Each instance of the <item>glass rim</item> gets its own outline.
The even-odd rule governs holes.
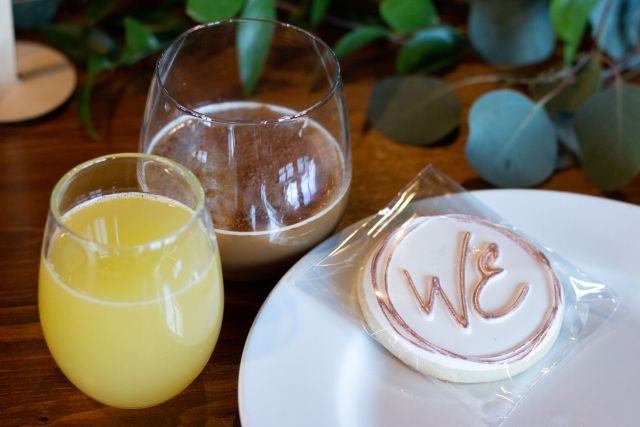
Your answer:
[[[339,61],[333,49],[322,39],[308,31],[294,25],[276,20],[252,18],[231,18],[233,19],[220,20],[198,25],[190,28],[177,36],[162,53],[155,66],[154,77],[163,94],[170,100],[179,111],[208,123],[230,125],[263,125],[284,123],[304,117],[323,106],[334,96],[341,84],[341,75]],[[201,31],[242,22],[258,22],[271,24],[275,27],[279,27],[298,32],[322,46],[329,54],[335,65],[334,79],[331,86],[322,97],[311,105],[294,114],[282,116],[274,119],[256,120],[234,120],[214,118],[184,105],[171,95],[161,78],[161,68],[167,63],[167,56],[170,51],[180,44],[190,35]]]
[[[90,247],[101,249],[112,249],[125,250],[129,249],[160,248],[174,241],[177,236],[187,231],[197,221],[204,210],[205,200],[204,190],[195,175],[186,167],[170,159],[158,155],[143,153],[126,152],[105,155],[88,160],[74,167],[67,172],[58,180],[51,193],[49,210],[57,226],[76,240]],[[61,197],[71,180],[81,172],[101,163],[121,159],[135,159],[150,160],[167,166],[178,171],[186,180],[194,191],[195,199],[195,208],[187,207],[191,212],[189,219],[179,227],[164,236],[138,244],[118,244],[97,242],[84,236],[69,228],[63,220],[64,215],[60,211],[59,205]],[[81,202],[69,210],[75,209],[79,205],[95,198],[90,198]],[[171,199],[178,203],[184,204],[177,200]],[[170,199],[170,197],[162,196]]]

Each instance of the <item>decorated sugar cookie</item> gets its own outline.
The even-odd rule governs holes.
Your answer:
[[[538,361],[550,350],[560,331],[564,308],[561,284],[543,253],[510,230],[480,218],[462,215],[416,217],[394,231],[375,248],[368,260],[358,288],[361,308],[373,336],[394,355],[416,370],[447,381],[471,383],[499,380],[520,373]]]

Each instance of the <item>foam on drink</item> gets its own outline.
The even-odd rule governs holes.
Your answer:
[[[308,118],[290,119],[296,112],[280,106],[253,102],[225,102],[198,108],[198,112],[217,119],[222,123],[211,124],[188,116],[180,117],[163,128],[149,144],[147,151],[176,160],[191,169],[203,185],[218,238],[225,278],[245,279],[280,273],[286,266],[329,234],[336,226],[344,210],[350,178],[341,149],[330,133],[317,122]]]

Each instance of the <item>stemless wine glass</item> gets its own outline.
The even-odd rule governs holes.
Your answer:
[[[41,325],[51,354],[66,377],[82,391],[96,400],[112,406],[128,408],[148,407],[165,401],[181,392],[198,376],[211,355],[220,331],[223,307],[223,287],[215,236],[208,211],[204,207],[204,193],[197,179],[184,167],[170,160],[148,154],[115,154],[91,160],[74,168],[59,181],[53,190],[43,244],[40,271],[38,300]]]
[[[220,249],[225,279],[254,279],[278,275],[299,256],[329,234],[336,226],[344,211],[351,179],[351,156],[347,115],[338,63],[334,53],[322,40],[299,28],[274,21],[237,19],[198,26],[184,33],[171,44],[158,61],[148,97],[141,133],[140,151],[169,157],[187,166],[200,180],[206,192],[206,204],[212,215]]]

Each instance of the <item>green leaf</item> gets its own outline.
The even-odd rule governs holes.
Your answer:
[[[203,23],[222,20],[230,18],[236,15],[241,9],[243,4],[243,0],[187,0],[186,7],[186,12],[194,21]]]
[[[125,36],[125,40],[127,48],[134,52],[150,52],[159,49],[160,43],[153,33],[143,24],[139,21],[131,17],[124,17]]]
[[[405,74],[413,72],[417,70],[426,68],[430,71],[439,71],[439,70],[428,69],[435,64],[444,64],[449,65],[458,60],[460,54],[463,47],[464,38],[461,32],[452,27],[446,26],[439,26],[441,27],[432,28],[419,31],[403,46],[396,58],[396,69],[398,73]]]
[[[622,24],[622,16],[623,0],[601,0],[592,10],[589,17],[591,25],[593,37],[597,37],[602,25],[602,31],[598,41],[598,47],[604,51],[615,60],[619,60],[623,58],[627,50],[627,47]],[[608,2],[610,2],[610,6],[606,7]]]
[[[99,136],[93,124],[91,109],[91,97],[93,90],[95,76],[101,71],[115,68],[115,64],[104,57],[94,56],[87,61],[87,73],[84,81],[78,92],[77,99],[77,106],[80,119],[85,129],[92,139],[98,140]]]
[[[274,29],[273,24],[266,22],[239,22],[236,37],[236,43],[240,74],[240,79],[242,83],[245,95],[249,96],[255,89],[257,85],[268,56]],[[275,5],[274,0],[247,0],[241,17],[248,18],[275,19]]]
[[[564,54],[564,58],[565,64],[571,64],[575,58],[575,54],[582,40],[588,21],[589,14],[599,0],[552,0],[550,9],[551,15],[551,21],[556,35],[565,43]]]
[[[564,111],[565,112],[574,112],[581,107],[586,100],[600,89],[602,84],[602,64],[596,59],[591,59],[578,73],[574,82],[569,84],[545,104],[547,111],[552,112]],[[557,81],[550,83],[543,83],[531,85],[531,91],[533,96],[538,99],[542,98],[557,87],[561,81],[561,77]],[[550,72],[552,73],[557,72],[557,69]],[[567,68],[565,72],[570,72]],[[546,73],[541,76],[550,74]]]
[[[483,58],[496,65],[522,66],[531,64],[545,60],[552,54],[555,44],[555,38],[549,14],[549,5],[547,0],[476,0],[471,3],[468,26],[469,30],[469,38],[473,46]]]
[[[626,47],[627,47],[625,60],[627,69],[636,70],[640,69],[640,50],[638,50],[640,43],[640,0],[626,0],[623,7],[621,23]]]
[[[331,0],[312,0],[310,10],[310,22],[313,27],[320,23],[325,14],[328,9]]]
[[[379,81],[374,88],[369,100],[367,115],[369,122],[387,136],[400,143],[416,145],[431,145],[441,140],[460,125],[461,108],[460,103],[451,86],[446,82],[436,78],[418,75],[403,77],[392,77]]]
[[[401,33],[411,33],[419,29],[437,25],[439,21],[438,15],[431,0],[383,0],[380,5],[380,15],[387,24],[395,30]]]
[[[632,48],[640,43],[640,0],[627,0],[623,12],[623,26],[624,34],[627,46]]]
[[[384,27],[376,26],[361,26],[356,28],[339,39],[334,48],[334,52],[339,59],[351,53],[376,40],[390,38],[391,32]]]
[[[87,62],[91,58],[95,56],[104,56],[113,58],[119,55],[120,50],[115,41],[107,34],[96,28],[73,24],[50,24],[41,28],[44,36],[53,46],[62,51],[69,57],[74,60],[80,62]]]
[[[553,125],[542,105],[513,90],[497,90],[488,93],[479,98],[472,106],[469,117],[469,136],[466,147],[466,155],[469,162],[482,178],[494,185],[504,187],[526,187],[541,183],[551,175],[556,167],[558,148]]]
[[[618,189],[630,181],[640,170],[640,121],[637,116],[640,109],[640,86],[629,84],[618,78],[615,84],[591,97],[576,113],[574,125],[580,146],[582,167],[587,177],[593,184],[606,191]]]

